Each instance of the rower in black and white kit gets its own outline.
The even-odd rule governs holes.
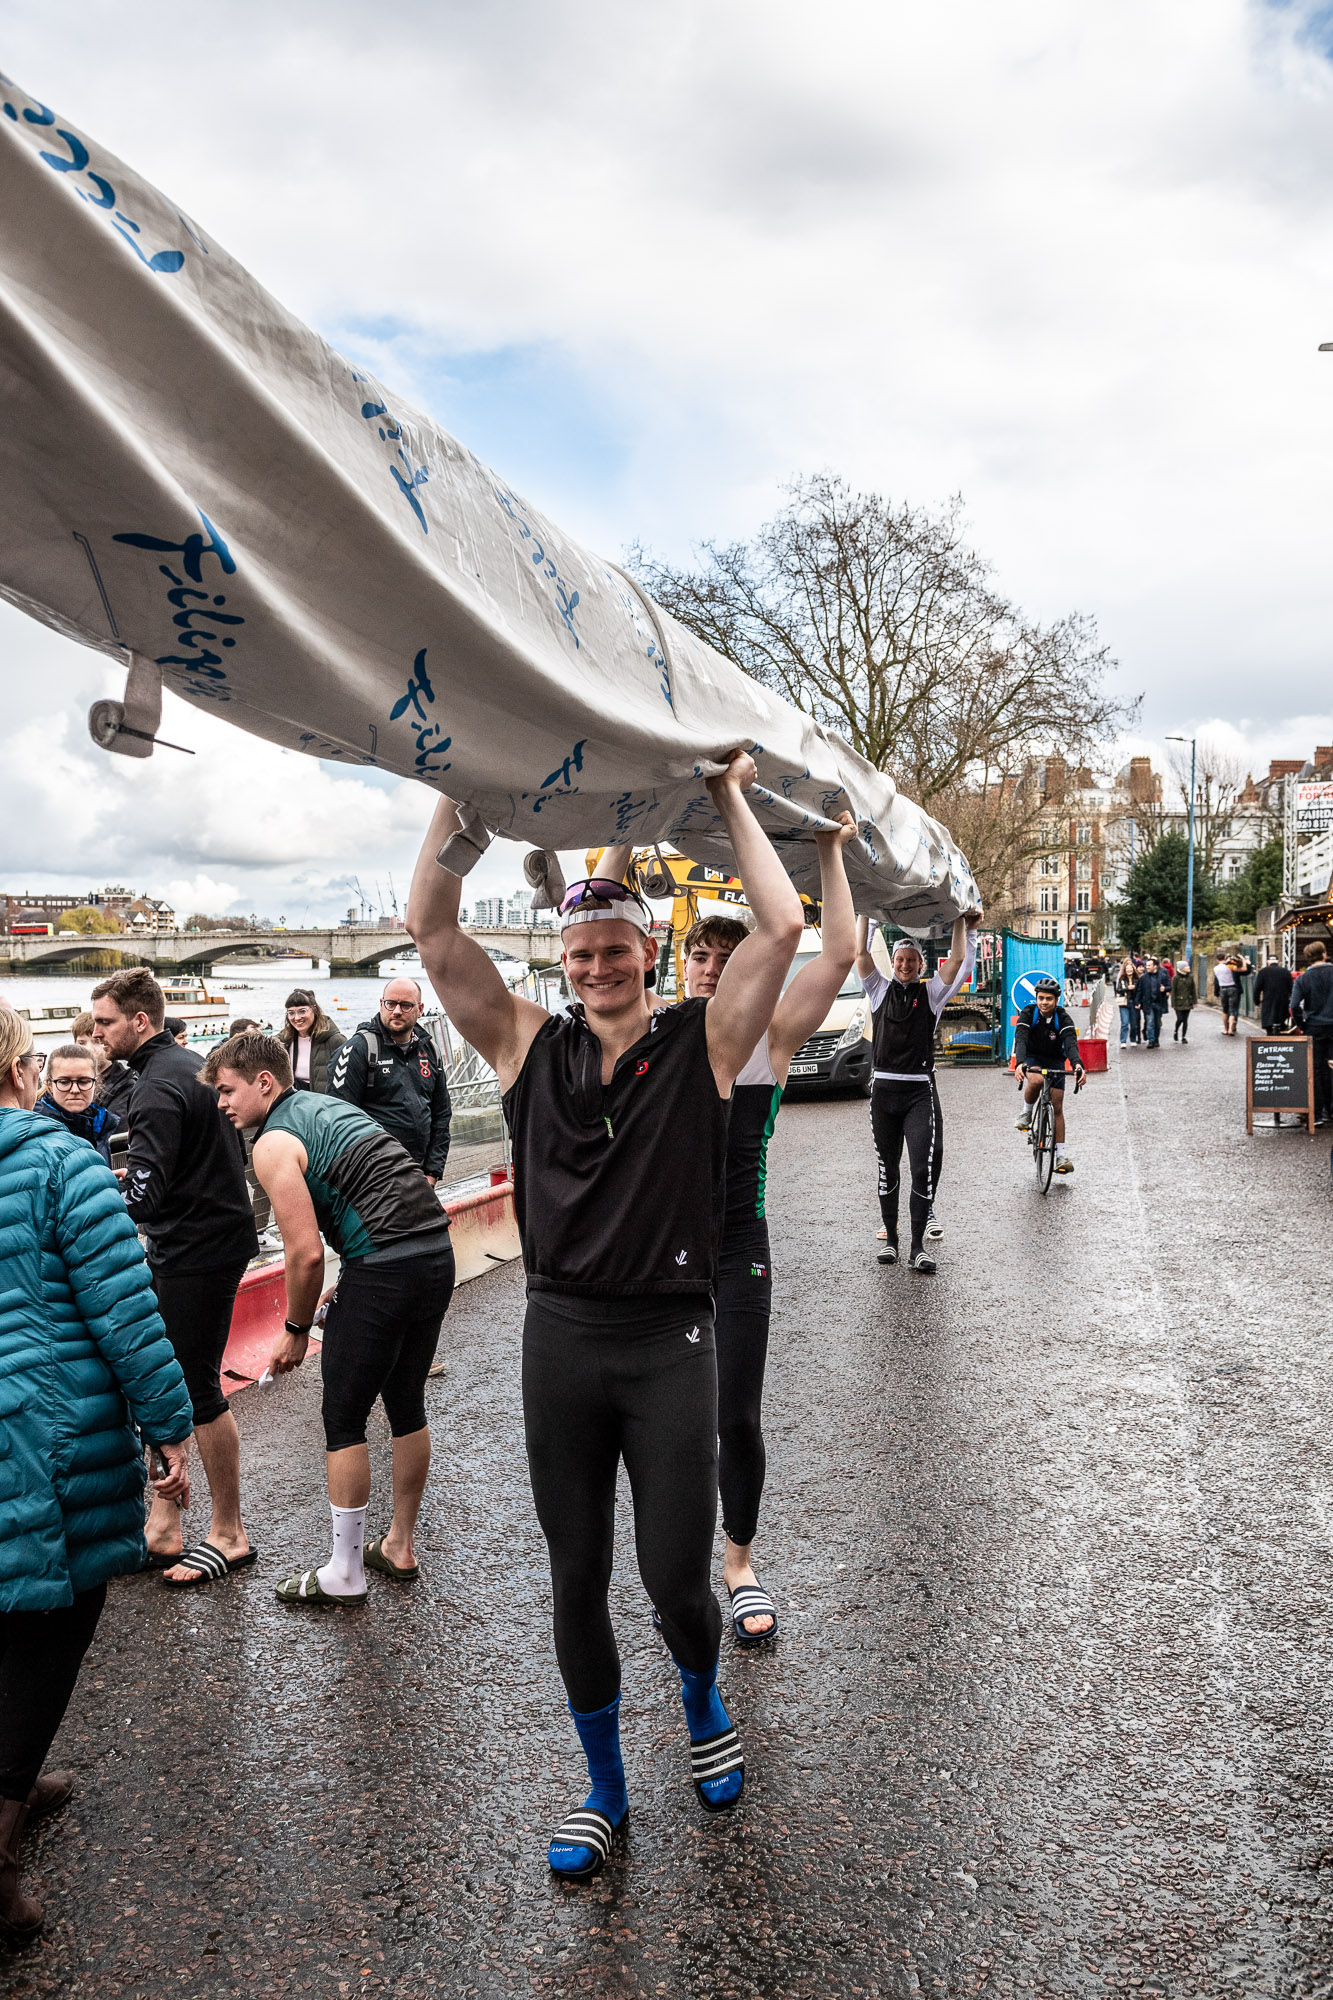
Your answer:
[[[937,1264],[924,1245],[942,1162],[942,1116],[934,1072],[934,1040],[937,1021],[946,1004],[971,976],[976,954],[976,930],[982,914],[975,910],[955,920],[950,954],[928,981],[923,980],[924,959],[919,947],[909,939],[898,939],[892,950],[892,977],[886,977],[875,964],[869,948],[869,919],[858,918],[856,969],[872,1010],[874,1062],[870,1118],[878,1162],[878,1188],[885,1238],[877,1261],[891,1266],[899,1261],[898,1215],[902,1149],[906,1142],[911,1173],[909,1262],[916,1271],[933,1274]]]
[[[580,1880],[597,1872],[629,1810],[619,1739],[620,1664],[608,1609],[617,1468],[623,1456],[632,1492],[638,1565],[680,1673],[696,1795],[710,1811],[734,1805],[744,1782],[740,1745],[716,1686],[722,1618],[709,1580],[717,1498],[717,1401],[712,1302],[732,1087],[771,1019],[803,928],[799,897],[742,795],[756,777],[752,758],[737,750],[708,786],[729,839],[757,926],[730,958],[714,998],[652,1012],[643,983],[657,956],[647,906],[621,882],[594,878],[571,886],[560,907],[564,969],[577,1003],[560,1017],[509,991],[489,956],[458,927],[460,879],[436,863],[437,852],[461,825],[453,802],[441,800],[416,868],[407,919],[430,981],[456,1027],[498,1073],[513,1141],[516,1209],[529,1286],[523,1343],[523,1404],[531,1484],[551,1560],[556,1655],[588,1766],[592,1789],[551,1839],[547,1859],[559,1875]]]
[[[778,1636],[778,1610],[753,1569],[753,1550],[767,1466],[761,1419],[772,1297],[772,1267],[766,1207],[767,1154],[792,1059],[826,1017],[852,969],[856,945],[856,920],[842,852],[857,831],[850,813],[841,814],[841,833],[816,835],[821,867],[820,954],[802,961],[789,978],[768,1029],[735,1081],[728,1134],[723,1215],[715,1298],[715,1336],[718,1384],[719,1489],[725,1540],[723,1569],[734,1639],[743,1647],[761,1646]],[[685,934],[682,949],[686,997],[711,1000],[731,955],[750,933],[739,919],[714,914],[698,918]],[[598,867],[616,880],[623,876],[632,850],[620,845],[603,853]]]

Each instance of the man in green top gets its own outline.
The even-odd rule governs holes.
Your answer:
[[[225,1115],[241,1130],[257,1130],[253,1170],[268,1194],[284,1245],[288,1319],[269,1366],[275,1377],[303,1363],[318,1306],[327,1304],[322,1353],[323,1405],[334,1551],[326,1565],[290,1576],[276,1591],[283,1602],[324,1606],[366,1600],[365,1565],[408,1583],[419,1575],[413,1537],[432,1453],[423,1390],[454,1284],[454,1262],[447,1217],[424,1174],[398,1142],[361,1109],[335,1097],[295,1091],[287,1050],[272,1036],[250,1033],[235,1037],[212,1053],[204,1071]],[[363,1543],[371,1483],[365,1424],[377,1396],[382,1399],[393,1437],[393,1518],[387,1534]],[[321,1234],[343,1257],[337,1284],[320,1297],[326,1263]]]

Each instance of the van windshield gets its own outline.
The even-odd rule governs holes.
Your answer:
[[[802,951],[795,957],[783,983],[784,993],[799,972],[819,957],[818,952]],[[837,998],[862,998],[862,990],[860,980],[853,969],[838,992]]]

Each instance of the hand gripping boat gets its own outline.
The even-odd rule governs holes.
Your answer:
[[[127,664],[126,700],[96,704],[89,725],[105,749],[151,755],[164,686],[291,750],[414,777],[470,805],[474,856],[494,832],[548,849],[670,841],[696,860],[732,870],[731,854],[703,781],[735,744],[753,748],[761,780],[750,796],[799,888],[819,893],[813,833],[846,808],[861,832],[846,854],[858,910],[937,933],[979,898],[968,865],[948,834],[835,735],[755,683],[668,617],[615,565],[574,544],[466,449],[308,331],[169,200],[47,107],[0,77],[0,589],[19,609]]]

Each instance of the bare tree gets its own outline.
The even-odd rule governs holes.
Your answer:
[[[1194,791],[1196,852],[1202,874],[1210,880],[1215,878],[1218,844],[1231,835],[1238,800],[1246,782],[1246,773],[1239,759],[1210,738],[1198,738],[1196,745]],[[1183,746],[1173,745],[1167,761],[1180,801],[1179,811],[1189,813],[1191,756]]]
[[[1073,762],[1087,761],[1128,722],[1133,710],[1105,691],[1104,679],[1113,664],[1091,618],[1073,613],[1046,627],[1025,617],[994,589],[988,564],[963,539],[959,499],[938,514],[852,491],[843,480],[826,472],[788,486],[788,503],[750,544],[701,544],[697,568],[676,568],[635,546],[628,562],[662,606],[725,657],[833,730],[958,834],[986,896],[1003,899],[1014,870],[1033,846],[1043,803],[1032,773],[1043,751],[1056,750]]]

